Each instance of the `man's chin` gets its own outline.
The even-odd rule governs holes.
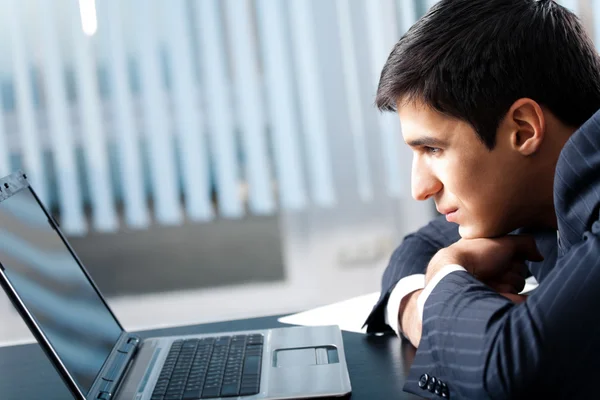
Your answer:
[[[458,230],[459,234],[462,239],[473,239],[477,238],[475,230],[471,227],[467,225],[459,225],[459,229]]]
[[[504,234],[500,233],[495,230],[483,227],[476,226],[464,224],[459,225],[459,234],[462,239],[474,239],[489,238],[493,238],[501,236],[504,236]]]

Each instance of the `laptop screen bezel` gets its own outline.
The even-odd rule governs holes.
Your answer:
[[[0,259],[0,284],[32,333],[74,396],[79,400],[85,400],[87,395],[91,392],[105,367],[116,347],[127,333],[101,293],[98,287],[73,250],[54,219],[43,204],[29,183],[26,174],[19,171],[0,179],[0,204],[23,190],[29,190],[55,230],[73,258],[82,271],[92,287],[120,329],[121,333],[96,376],[94,382],[85,394],[83,393],[53,347],[34,317],[29,311],[5,273],[5,268]]]

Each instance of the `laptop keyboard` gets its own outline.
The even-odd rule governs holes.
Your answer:
[[[191,400],[222,397],[232,397],[259,394],[262,359],[263,341],[263,335],[257,334],[250,335],[240,335],[181,340],[173,342],[153,392],[151,400]]]

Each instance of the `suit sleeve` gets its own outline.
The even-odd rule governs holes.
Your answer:
[[[445,216],[440,216],[418,231],[407,236],[403,240],[401,245],[395,250],[383,275],[381,294],[379,299],[365,323],[368,333],[391,331],[390,327],[385,322],[385,310],[390,294],[400,279],[411,275],[424,273],[430,260],[437,251],[450,245],[460,239],[458,232],[458,225],[446,221]]]
[[[576,398],[576,393],[583,388],[591,388],[595,391],[595,379],[586,380],[600,370],[600,322],[597,311],[600,300],[598,292],[600,285],[600,221],[596,221],[578,244],[574,245],[558,258],[556,266],[546,276],[542,285],[522,304],[515,305],[465,272],[453,272],[439,282],[427,300],[424,307],[422,338],[404,390],[429,398],[439,398],[426,390],[419,387],[418,381],[425,373],[447,384],[450,399]]]

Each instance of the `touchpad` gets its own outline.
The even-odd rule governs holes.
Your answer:
[[[276,350],[275,355],[275,367],[291,367],[317,365],[316,352],[315,348],[301,348],[299,349],[284,349]]]
[[[315,365],[322,365],[339,363],[338,349],[333,346],[319,346],[321,347],[295,348],[279,349],[274,351],[273,367],[291,367]]]

